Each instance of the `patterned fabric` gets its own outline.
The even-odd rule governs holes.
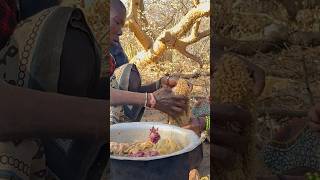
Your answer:
[[[21,22],[16,26],[17,28],[4,48],[0,52],[1,61],[0,64],[0,78],[13,85],[20,86],[20,87],[29,88],[33,81],[30,76],[33,67],[31,62],[35,62],[33,57],[39,37],[39,31],[43,26],[44,20],[51,14],[54,9],[51,9],[38,14],[32,19],[28,19],[25,21]],[[38,139],[29,139],[27,140],[22,140],[11,142],[0,142],[0,149],[1,160],[0,169],[0,177],[7,179],[37,179],[35,180],[45,179],[47,169],[43,146]],[[47,69],[49,73],[50,75],[51,70]],[[54,88],[50,90],[53,91]]]
[[[7,42],[9,38],[12,34],[16,25],[17,25],[17,8],[15,2],[15,0],[0,0],[0,49],[2,49]]]
[[[44,158],[43,147],[40,142],[41,141],[35,140],[24,140],[19,142],[0,142],[0,179],[6,179],[23,180],[27,179],[38,180],[44,180],[46,175],[45,156]]]
[[[198,117],[196,118],[201,117],[205,116],[210,115],[210,106],[209,102],[203,102],[198,106],[196,106],[192,108],[192,112],[193,116]]]
[[[273,173],[278,174],[282,174],[291,169],[298,167],[303,167],[318,170],[320,169],[320,139],[307,127],[305,127],[296,140],[291,144],[287,144],[273,143],[269,144],[264,148],[263,153],[264,157],[264,161],[266,165]]]
[[[60,62],[67,26],[72,15],[76,16],[80,14],[80,19],[84,20],[84,16],[82,15],[81,11],[73,8],[59,7],[54,7],[45,10],[19,23],[16,27],[16,29],[6,45],[0,52],[0,78],[9,83],[21,87],[35,89],[48,92],[58,92],[58,87],[60,68]],[[40,180],[45,178],[48,173],[46,165],[46,159],[42,145],[38,139],[27,139],[16,142],[0,142],[0,177],[8,179],[21,179],[25,180],[30,179]],[[79,177],[75,177],[77,180],[83,178],[90,167],[90,160],[95,158],[93,150],[80,157],[75,157],[83,161],[77,165],[81,171],[76,172]],[[69,150],[72,144],[67,140],[57,140],[56,146]],[[67,161],[67,164],[73,167],[69,159],[64,159],[58,154],[54,154],[56,158],[62,162]],[[100,50],[96,47],[99,58],[101,54]],[[95,146],[89,146],[90,150],[96,148]],[[68,170],[66,168],[62,170],[67,174]],[[54,173],[55,167],[50,167]],[[65,144],[60,145],[58,143],[61,141]],[[85,163],[83,159],[87,159]],[[50,156],[47,153],[47,158]]]
[[[128,105],[124,105],[122,106],[110,106],[110,125],[114,124],[119,123],[134,121],[140,121],[144,111],[144,107],[140,107],[139,109],[135,110],[133,110],[133,106]],[[128,91],[129,83],[129,78],[131,70],[136,66],[133,64],[124,64],[115,70],[113,74],[110,79],[110,87],[117,89],[119,89]],[[127,116],[127,115],[129,111],[136,111],[134,114],[138,115],[132,119]]]
[[[0,52],[0,56],[2,60],[0,64],[0,78],[2,78],[9,83],[20,87],[37,89],[42,90],[46,90],[52,92],[57,92],[57,83],[59,76],[59,62],[54,66],[46,63],[51,61],[51,64],[57,60],[58,55],[60,60],[59,51],[61,54],[62,46],[56,49],[57,54],[50,54],[50,57],[42,57],[42,53],[45,54],[44,50],[49,47],[47,45],[43,46],[46,41],[39,41],[40,36],[43,31],[39,31],[44,28],[45,20],[50,17],[56,8],[52,8],[43,11],[40,13],[19,23],[14,33],[5,47]],[[36,68],[37,64],[42,60],[43,69]],[[63,37],[56,38],[56,37],[49,37],[54,38],[58,41],[63,41]],[[43,80],[49,76],[50,80]],[[34,54],[35,52],[39,52],[36,57]],[[38,83],[44,83],[39,87]],[[50,31],[46,29],[48,33]]]

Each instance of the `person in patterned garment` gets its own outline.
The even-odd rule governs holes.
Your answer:
[[[153,83],[146,85],[141,85],[141,79],[140,74],[137,68],[134,64],[128,63],[122,65],[117,63],[124,63],[121,61],[126,61],[124,52],[121,50],[119,38],[122,34],[122,29],[124,25],[126,16],[126,9],[123,3],[119,0],[110,0],[110,36],[111,44],[113,44],[114,48],[118,48],[119,51],[111,51],[109,55],[109,61],[113,63],[112,67],[114,71],[110,71],[110,81],[111,91],[121,90],[122,92],[127,91],[127,93],[134,93],[145,94],[146,99],[152,99],[154,95],[156,100],[155,108],[173,116],[176,116],[177,111],[167,110],[166,109],[171,106],[176,106],[171,109],[177,109],[179,113],[185,110],[185,104],[179,103],[179,99],[186,99],[184,97],[169,95],[165,98],[159,96],[162,94],[171,94],[171,88],[176,85],[176,78],[164,77]],[[124,103],[125,104],[117,105],[111,104],[110,111],[110,124],[125,122],[140,121],[144,111],[145,107],[153,107],[148,103],[145,105],[141,100],[142,103],[133,105]],[[111,95],[111,101],[119,97]],[[141,99],[145,99],[141,97],[135,100]]]
[[[263,156],[266,167],[270,169],[273,174],[276,174],[277,177],[274,176],[261,178],[261,180],[267,179],[274,180],[272,179],[295,180],[303,180],[307,178],[308,173],[319,172],[320,168],[320,140],[319,136],[320,126],[320,104],[316,104],[315,106],[310,109],[309,114],[307,118],[296,118],[292,119],[284,126],[279,129],[270,143],[267,144],[263,149]]]
[[[34,15],[25,13],[27,9],[23,9],[24,7],[34,7],[41,4],[29,1],[29,6],[26,0],[15,6],[2,6],[6,4],[13,4],[17,1],[1,1],[2,7],[10,7],[4,9],[3,13],[10,12],[8,16],[13,18],[19,21],[18,17],[23,17],[23,19],[15,28],[10,38],[8,33],[1,33],[8,38],[2,40],[7,41],[0,52],[3,62],[0,66],[0,70],[1,78],[8,83],[15,86],[50,92],[54,92],[67,95],[82,97],[86,97],[94,99],[106,100],[109,93],[109,89],[107,83],[107,78],[103,78],[99,77],[101,56],[99,54],[99,49],[94,40],[91,32],[84,20],[84,17],[81,11],[73,8],[66,8],[54,7],[41,11],[41,7],[36,8]],[[100,150],[106,157],[107,147],[104,139],[93,136],[89,134],[80,136],[76,135],[78,127],[74,127],[74,131],[64,132],[66,134],[50,134],[50,130],[45,131],[33,128],[34,138],[30,139],[19,126],[7,127],[17,134],[11,136],[21,136],[12,141],[1,142],[1,153],[4,159],[9,158],[8,162],[2,166],[0,175],[5,178],[38,179],[43,179],[48,174],[46,164],[51,172],[60,179],[68,179],[72,178],[81,179],[89,178],[88,177]],[[95,167],[95,174],[102,174],[102,167],[99,173]],[[16,164],[11,164],[12,160],[22,163]],[[83,48],[88,50],[84,53],[80,53]],[[63,139],[52,139],[52,137],[58,137]],[[56,127],[51,123],[51,129]],[[94,123],[95,129],[99,125]],[[40,137],[39,132],[44,133]],[[106,132],[102,136],[107,137]],[[19,135],[24,133],[25,137]],[[2,21],[5,25],[7,21]],[[46,138],[40,140],[39,137]],[[31,123],[37,119],[28,122]],[[77,53],[73,52],[78,49]],[[57,119],[54,121],[62,121]],[[101,123],[102,127],[106,127]]]
[[[110,34],[111,42],[112,46],[111,47],[109,60],[112,65],[111,66],[112,71],[110,73],[111,79],[110,81],[112,89],[119,89],[132,92],[152,93],[162,87],[167,87],[171,88],[175,86],[178,79],[177,77],[172,77],[166,76],[161,78],[157,81],[146,85],[141,85],[141,79],[140,74],[136,66],[133,64],[128,63],[128,60],[121,46],[119,39],[122,34],[122,29],[125,21],[126,15],[126,9],[123,3],[119,0],[112,0],[110,6],[110,26],[111,30]],[[123,122],[135,122],[140,121],[144,112],[145,107],[140,105],[129,105],[125,104],[120,106],[110,106],[110,124],[113,124]],[[198,107],[193,108],[193,114],[192,123],[183,127],[194,131],[198,134],[205,129],[205,124],[206,118],[209,114],[209,104],[207,100],[200,102]],[[171,115],[175,115],[172,112]]]
[[[256,180],[294,180],[317,179],[317,176],[312,173],[319,172],[320,160],[319,156],[320,142],[319,136],[320,124],[320,104],[317,104],[310,109],[309,114],[307,118],[295,118],[290,120],[286,125],[282,127],[275,133],[275,137],[262,150],[263,158],[265,165],[263,165],[275,175],[265,176],[258,176]]]

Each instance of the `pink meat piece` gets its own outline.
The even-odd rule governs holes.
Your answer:
[[[138,151],[138,152],[130,154],[129,157],[147,157],[158,156],[159,154],[159,152],[155,151],[148,151],[144,152],[142,151]]]
[[[160,139],[160,134],[158,132],[158,127],[156,130],[153,126],[151,130],[150,128],[150,133],[149,138],[152,143],[156,144]]]

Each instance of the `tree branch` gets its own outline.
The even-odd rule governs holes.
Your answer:
[[[195,8],[197,5],[199,5],[200,1],[198,0],[193,0],[193,4]]]
[[[176,49],[182,54],[191,59],[199,63],[200,66],[202,66],[201,58],[198,57],[188,52],[186,49],[188,45],[198,41],[202,38],[208,36],[210,31],[208,30],[201,33],[197,32],[199,28],[200,18],[210,16],[210,3],[202,3],[191,9],[180,21],[180,22],[173,27],[167,30],[164,30],[155,41],[150,49],[146,50],[143,55],[135,56],[132,62],[141,67],[145,66],[145,65],[158,60],[165,51],[165,50],[169,48]],[[193,31],[188,38],[189,42],[180,40],[193,26]]]
[[[163,27],[163,29],[167,29],[167,28],[173,21],[176,15],[177,14],[173,14],[170,19]]]
[[[188,58],[189,58],[197,62],[200,66],[201,69],[203,65],[203,64],[200,57],[197,56],[192,54],[185,49],[186,48],[182,49],[178,48],[180,49],[177,49],[179,52]]]
[[[200,18],[204,17],[208,17],[210,14],[210,3],[204,3],[200,4],[196,7],[192,9],[181,19],[179,23],[169,30],[172,34],[177,36],[179,38],[186,34],[196,21],[197,20]]]
[[[143,1],[139,0],[131,0],[130,3],[129,12],[127,18],[126,24],[133,33],[145,50],[149,49],[152,45],[152,39],[143,31],[141,26],[138,22],[138,17],[139,11],[138,13],[139,9],[141,13],[141,7],[143,7]]]
[[[210,30],[206,30],[202,32],[201,33],[197,32],[197,36],[190,35],[190,36],[185,38],[180,41],[182,41],[190,45],[191,44],[195,43],[204,38],[210,35]]]
[[[186,79],[191,79],[198,78],[204,76],[210,76],[210,72],[195,72],[197,73],[189,74],[185,74],[177,73],[179,74],[174,74],[172,75],[176,75],[181,78]]]
[[[196,37],[198,36],[198,33],[200,25],[201,19],[198,19],[194,25],[191,31],[191,35],[189,36]],[[193,4],[195,8],[198,4],[199,6],[199,0],[193,0]]]

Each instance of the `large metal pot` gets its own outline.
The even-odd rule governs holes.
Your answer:
[[[110,141],[117,142],[126,142],[143,141],[147,139],[149,135],[149,130],[153,127],[158,128],[161,138],[171,138],[183,145],[184,149],[167,155],[140,158],[116,156],[110,155],[110,179],[113,180],[187,180],[189,175],[189,171],[199,165],[203,157],[202,147],[200,139],[193,131],[189,130],[166,124],[151,122],[135,122],[133,123],[121,123],[110,126]]]

